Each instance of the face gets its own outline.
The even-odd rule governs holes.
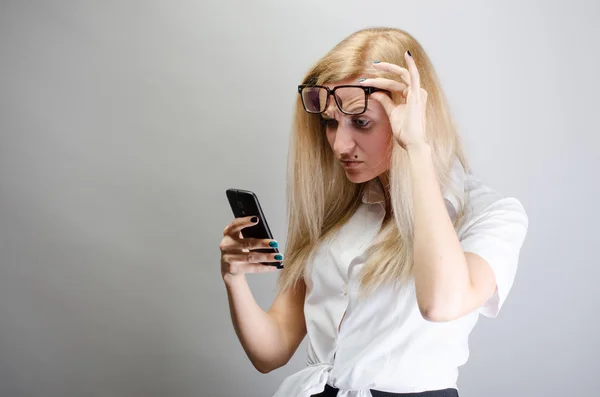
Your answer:
[[[333,97],[330,97],[328,107],[322,115],[328,142],[337,159],[343,167],[349,180],[354,183],[361,183],[373,179],[389,169],[390,163],[391,143],[392,132],[388,117],[384,109],[375,99],[369,98],[366,112],[359,115],[347,115],[341,112],[337,106]],[[364,103],[364,94],[353,97],[341,97],[345,109],[353,103]],[[355,80],[346,80],[326,85],[331,89],[338,85],[351,84],[356,84]]]

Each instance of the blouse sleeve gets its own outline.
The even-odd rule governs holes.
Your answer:
[[[493,318],[497,316],[513,284],[518,266],[520,251],[528,229],[528,217],[522,204],[516,198],[503,198],[488,205],[482,210],[472,214],[465,226],[461,241],[464,252],[470,252],[478,255],[490,265],[495,275],[497,288],[494,294],[484,305],[479,308],[479,312],[485,316]]]

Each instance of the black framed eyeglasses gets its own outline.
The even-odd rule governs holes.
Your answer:
[[[324,86],[303,84],[298,86],[298,91],[301,97],[303,106],[306,112],[317,114],[323,113],[328,107],[330,95],[334,97],[337,106],[341,112],[347,115],[358,115],[364,113],[367,109],[369,95],[375,92],[381,91],[390,93],[389,91],[374,87],[355,85],[343,85],[337,86],[332,89]]]

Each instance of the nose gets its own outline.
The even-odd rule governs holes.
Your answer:
[[[333,144],[333,149],[335,153],[339,155],[343,153],[351,152],[356,144],[354,140],[353,133],[351,126],[343,118],[339,122],[335,132]]]

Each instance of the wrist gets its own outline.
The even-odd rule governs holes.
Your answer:
[[[427,158],[431,159],[432,149],[428,143],[424,142],[415,142],[405,147],[407,151],[408,155],[410,159],[415,158]]]
[[[244,282],[245,280],[245,274],[243,273],[235,275],[231,273],[223,273],[222,276],[224,282],[227,288],[235,287],[237,285]]]

